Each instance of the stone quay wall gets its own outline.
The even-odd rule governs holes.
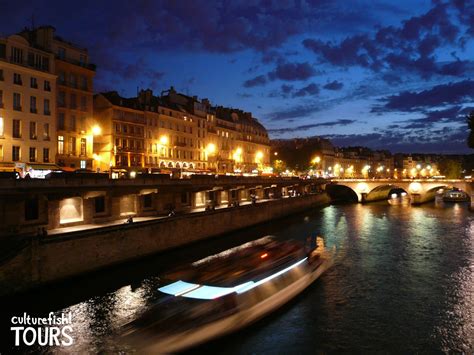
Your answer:
[[[312,207],[329,203],[331,199],[325,194],[312,194],[302,196],[273,200],[251,205],[180,215],[162,219],[130,224],[110,226],[43,237],[31,237],[25,245],[11,257],[0,262],[0,296],[22,291],[110,266],[182,246],[195,242],[227,233],[240,229],[303,211]]]

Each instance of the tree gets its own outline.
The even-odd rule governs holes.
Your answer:
[[[449,179],[456,179],[460,178],[462,170],[462,165],[460,161],[452,159],[445,158],[440,162],[439,167],[440,173],[445,176]]]
[[[467,116],[467,120],[470,131],[468,138],[468,146],[473,149],[474,149],[474,111],[471,111],[469,115]]]

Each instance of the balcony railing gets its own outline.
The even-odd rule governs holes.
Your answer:
[[[56,58],[62,61],[79,66],[94,71],[96,70],[96,65],[94,64],[85,63],[80,61],[69,58],[61,57],[57,55],[56,54]]]

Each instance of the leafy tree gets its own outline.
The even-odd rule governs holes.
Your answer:
[[[474,111],[471,111],[469,115],[467,116],[467,120],[470,131],[468,138],[468,146],[473,149],[474,149]]]
[[[445,176],[449,179],[457,179],[461,177],[462,167],[462,165],[460,161],[451,159],[445,159],[440,162],[439,167],[440,173]]]

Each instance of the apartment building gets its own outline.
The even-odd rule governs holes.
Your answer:
[[[55,63],[53,54],[39,49],[22,36],[15,35],[0,39],[0,171],[19,171],[23,173],[33,170],[46,170],[52,167],[56,153],[56,144],[54,135],[56,131],[56,101],[55,96],[56,86]]]
[[[116,91],[94,95],[94,111],[97,124],[100,129],[100,134],[94,137],[94,144],[95,162],[94,169],[101,171],[122,170],[124,171],[140,169],[145,167],[145,129],[146,123],[145,116],[145,112],[139,107],[138,102],[135,98],[129,99],[121,97]]]
[[[55,93],[57,97],[56,104],[56,128],[57,152],[56,161],[59,166],[70,170],[92,168],[93,156],[93,128],[95,124],[93,116],[93,81],[95,74],[95,65],[90,63],[87,49],[81,47],[67,41],[56,35],[54,27],[50,26],[43,26],[32,30],[26,29],[19,34],[36,47],[53,54],[54,58],[54,72],[57,76],[57,87]]]

